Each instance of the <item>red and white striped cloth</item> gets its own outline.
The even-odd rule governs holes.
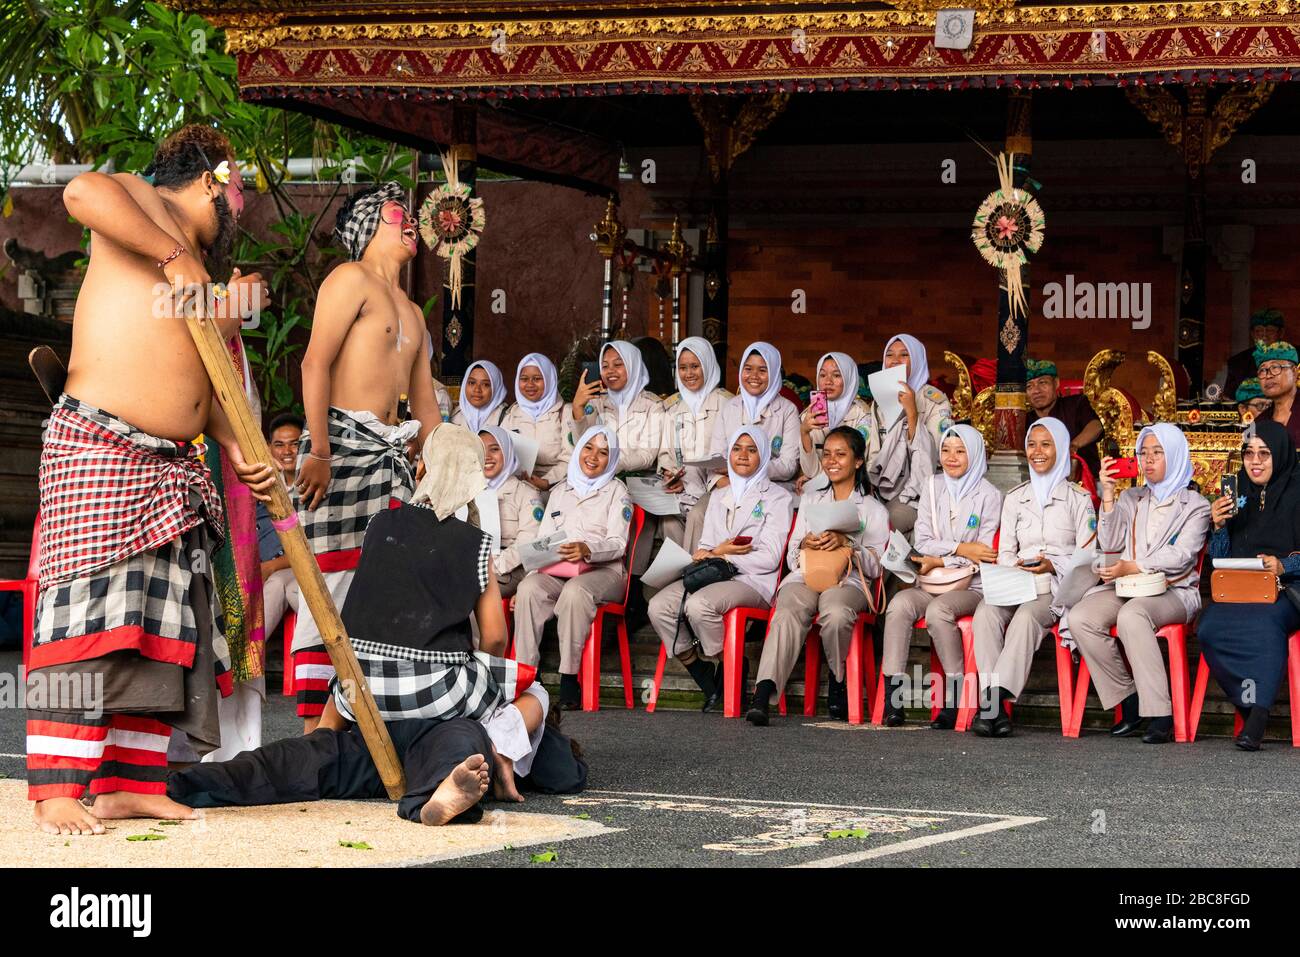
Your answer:
[[[27,726],[27,755],[29,800],[39,801],[57,797],[79,798],[115,791],[149,794],[166,794],[167,750],[171,729],[165,723],[144,715],[114,714],[90,718],[78,713],[29,710]]]

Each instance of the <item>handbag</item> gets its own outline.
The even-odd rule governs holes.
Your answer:
[[[1118,598],[1132,598],[1151,597],[1161,595],[1167,591],[1168,583],[1165,575],[1159,572],[1149,573],[1138,573],[1122,576],[1115,580],[1115,593]]]
[[[969,588],[978,569],[973,563],[966,566],[950,567],[942,566],[918,577],[918,586],[927,594],[939,594]],[[932,480],[927,483],[931,508],[932,520],[937,521],[937,505],[935,495],[935,482]]]
[[[1277,600],[1279,589],[1279,579],[1269,571],[1218,569],[1214,571],[1211,577],[1211,589],[1213,601],[1220,603],[1259,603],[1272,604]]]
[[[692,562],[683,570],[682,577],[683,590],[675,627],[672,650],[675,657],[677,640],[684,625],[692,646],[698,648],[700,643],[684,614],[684,607],[688,595],[714,584],[729,581],[737,576],[738,570],[734,564],[724,558],[711,557]]]
[[[843,581],[850,571],[852,552],[851,544],[833,549],[816,549],[804,548],[800,550],[800,565],[804,573],[804,584],[815,592],[821,593],[836,587]]]
[[[583,561],[574,562],[562,561],[540,569],[540,573],[559,578],[573,578],[591,570],[596,566]]]

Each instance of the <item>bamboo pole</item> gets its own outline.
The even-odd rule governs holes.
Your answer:
[[[318,627],[324,644],[341,683],[353,694],[352,711],[390,799],[399,800],[406,791],[404,772],[344,628],[340,615],[327,589],[315,557],[302,530],[278,469],[274,468],[269,448],[253,417],[228,349],[222,341],[215,322],[200,318],[204,305],[201,294],[194,309],[186,309],[186,322],[220,404],[230,422],[245,462],[271,464],[277,479],[266,508],[277,523],[277,532],[303,597]]]

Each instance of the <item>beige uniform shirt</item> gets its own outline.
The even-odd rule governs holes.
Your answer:
[[[483,424],[493,426],[500,426],[506,414],[509,403],[504,402],[489,415],[487,421]],[[463,411],[458,408],[450,419],[451,423],[468,428]]]
[[[633,513],[632,504],[625,485],[617,479],[612,479],[603,486],[581,499],[566,480],[552,489],[536,537],[545,538],[555,531],[564,530],[568,542],[583,542],[591,549],[591,565],[619,561],[626,552],[629,538],[629,524]]]
[[[658,466],[660,471],[676,472],[681,463],[705,460],[710,456],[714,431],[720,427],[722,408],[733,395],[719,386],[704,399],[697,415],[681,398],[680,393],[675,393],[663,402],[662,433]],[[683,509],[689,508],[704,494],[708,478],[702,468],[690,467],[683,478],[684,490],[681,496]]]
[[[518,403],[511,404],[500,423],[502,428],[529,437],[540,445],[534,472],[553,485],[565,480],[572,451],[571,438],[572,418],[570,405],[558,399],[553,407],[535,421]]]
[[[766,407],[756,423],[749,422],[742,398],[736,395],[722,406],[720,425],[713,433],[710,454],[727,456],[729,452],[728,440],[743,425],[756,424],[765,432],[771,443],[771,455],[767,475],[773,482],[782,483],[792,482],[799,470],[800,429],[797,409],[786,397],[777,394]]]
[[[998,564],[1012,566],[1023,560],[1031,561],[1041,554],[1047,555],[1059,572],[1055,577],[1058,583],[1066,563],[1076,549],[1089,547],[1096,536],[1097,519],[1090,496],[1082,487],[1068,482],[1058,483],[1045,509],[1039,507],[1030,482],[1025,482],[1006,493],[1001,513]]]
[[[513,476],[505,481],[497,491],[500,519],[501,551],[494,561],[496,571],[500,575],[508,574],[520,565],[519,547],[537,538],[545,510],[542,494],[535,488]]]
[[[813,446],[812,450],[805,450],[800,435],[800,469],[805,476],[813,477],[822,471],[820,453],[829,430],[818,429],[811,430],[810,435]],[[869,443],[870,436],[871,407],[860,398],[854,398],[840,425],[857,429]]]
[[[948,399],[939,389],[927,384],[917,394],[918,427],[911,444],[915,449],[924,432],[930,443],[934,469],[939,468],[939,452],[942,436],[953,424],[951,407]],[[869,461],[881,449],[885,428],[874,402],[870,407],[870,422],[862,424],[869,429],[867,452]]]
[[[764,480],[748,486],[739,503],[733,503],[731,489],[719,490],[710,497],[699,544],[700,549],[710,550],[723,542],[741,536],[752,537],[752,550],[746,554],[725,556],[726,560],[736,567],[738,573],[733,580],[748,585],[767,602],[771,602],[782,561],[784,547],[791,528],[794,499],[790,493],[770,480]]]
[[[1188,489],[1180,490],[1161,506],[1153,506],[1150,490],[1143,485],[1122,491],[1111,512],[1102,511],[1099,517],[1098,538],[1101,549],[1106,552],[1120,551],[1122,560],[1135,560],[1143,573],[1163,573],[1190,616],[1196,615],[1201,605],[1197,564],[1211,527],[1209,502],[1198,492]]]
[[[575,444],[588,429],[600,423],[614,429],[618,436],[620,452],[618,470],[620,474],[654,471],[659,458],[662,435],[663,404],[659,398],[649,391],[643,390],[625,409],[620,410],[608,395],[594,396],[586,406],[582,420],[574,420],[570,428],[571,445]]]

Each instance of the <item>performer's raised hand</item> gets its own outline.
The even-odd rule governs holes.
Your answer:
[[[331,477],[331,463],[328,457],[318,457],[314,449],[302,460],[296,485],[302,503],[309,509],[315,509],[328,490]]]

